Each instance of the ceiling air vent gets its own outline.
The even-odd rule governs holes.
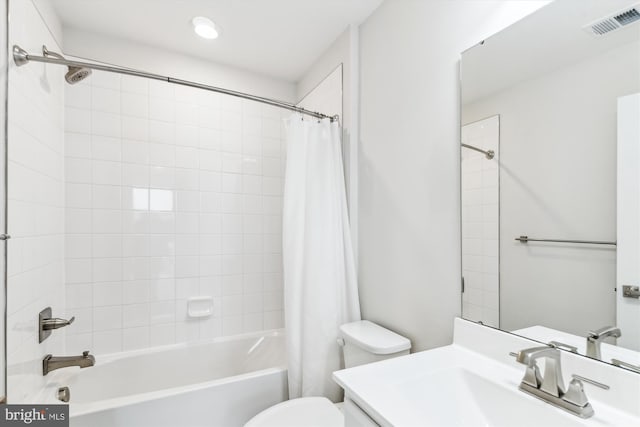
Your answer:
[[[614,17],[614,18],[621,26],[627,25],[636,21],[640,19],[640,13],[637,8],[633,8],[626,11]]]
[[[582,28],[593,35],[600,36],[619,29],[635,22],[640,21],[640,4],[636,4],[635,6],[618,12],[607,17],[594,22]]]

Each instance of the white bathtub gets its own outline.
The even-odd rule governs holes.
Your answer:
[[[71,368],[54,371],[45,392],[47,402],[60,403],[55,397],[58,387],[69,386],[71,393],[70,408],[71,426],[110,427],[160,427],[241,426],[257,413],[288,398],[284,334],[280,331],[229,337],[202,343],[177,345],[104,356],[96,355],[96,366],[83,369]]]

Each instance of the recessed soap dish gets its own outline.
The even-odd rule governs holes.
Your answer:
[[[187,300],[187,309],[188,317],[193,318],[198,318],[209,317],[213,315],[213,298],[210,296],[203,296],[201,297],[192,297]]]

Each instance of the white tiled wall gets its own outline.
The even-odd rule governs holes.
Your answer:
[[[46,353],[64,354],[64,330],[55,331],[47,341],[38,344],[37,323],[38,313],[47,306],[52,306],[54,315],[64,315],[64,124],[63,120],[64,70],[56,65],[31,64],[17,69],[11,60],[9,69],[8,136],[8,230],[12,238],[8,241],[7,324],[7,378],[8,398],[10,403],[31,402],[44,383],[42,372],[42,359]],[[10,45],[17,44],[32,52],[38,52],[44,42],[52,50],[60,50],[31,2],[20,0],[11,2]]]
[[[68,329],[67,347],[69,352],[91,349],[98,354],[282,327],[281,219],[283,179],[282,111],[250,101],[156,81],[95,71],[89,78],[79,84],[66,87],[65,131],[66,211],[66,297],[68,314],[77,316],[77,322]],[[187,317],[187,297],[213,296],[214,316],[196,320]]]
[[[462,265],[465,288],[463,295],[463,318],[479,321],[491,326],[499,327],[499,115],[462,126],[462,142],[485,150],[493,150],[496,156],[490,160],[483,154],[470,149],[462,148],[461,178],[462,182]]]

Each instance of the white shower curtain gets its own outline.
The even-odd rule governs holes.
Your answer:
[[[340,389],[331,379],[331,372],[340,369],[341,352],[337,343],[338,329],[341,324],[360,319],[356,274],[350,235],[340,137],[340,124],[326,119],[320,121],[295,114],[287,122],[287,153],[284,196],[283,235],[284,286],[289,388],[290,398],[306,396],[324,396],[337,402],[341,395]]]

